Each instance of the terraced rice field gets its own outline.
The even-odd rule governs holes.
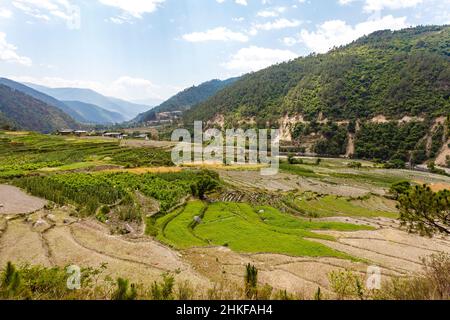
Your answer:
[[[371,227],[334,222],[314,222],[284,214],[274,208],[268,207],[254,207],[244,203],[227,203],[219,202],[208,205],[199,201],[194,201],[187,203],[186,207],[158,220],[157,224],[161,229],[158,239],[179,249],[207,246],[221,246],[228,247],[236,252],[253,253],[277,253],[295,256],[325,256],[351,259],[352,257],[307,239],[316,238],[331,241],[335,238],[316,233],[312,230],[333,230],[342,231],[367,230]]]

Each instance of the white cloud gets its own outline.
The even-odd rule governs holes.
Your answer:
[[[212,29],[202,32],[196,32],[188,34],[183,35],[183,39],[189,42],[196,42],[217,41],[230,41],[247,42],[248,38],[246,35],[239,32],[234,32],[224,27],[220,27]]]
[[[360,23],[354,26],[348,25],[345,21],[339,20],[333,20],[327,21],[317,27],[317,31],[310,32],[304,29],[300,32],[299,41],[305,44],[309,48],[315,52],[320,53],[324,53],[334,47],[347,44],[363,36],[371,33],[380,29],[386,29],[397,30],[408,27],[405,17],[394,18],[391,14],[382,18],[375,20],[371,20]]]
[[[130,100],[158,99],[164,99],[158,92],[162,89],[161,86],[154,84],[150,81],[145,79],[139,78],[135,78],[127,76],[123,76],[113,82],[109,91],[113,94],[117,95],[125,99]]]
[[[12,3],[14,7],[20,10],[26,14],[37,19],[45,21],[49,21],[53,18],[61,20],[65,22],[68,28],[73,29],[78,29],[80,26],[80,12],[79,8],[71,3],[71,0],[14,0]]]
[[[120,9],[124,12],[136,18],[142,18],[142,15],[146,13],[151,13],[157,10],[158,7],[166,1],[164,0],[97,0],[101,3],[105,5],[115,7]]]
[[[282,13],[286,11],[286,7],[278,7],[276,8],[268,9],[257,12],[257,16],[265,18],[273,17],[277,17]]]
[[[296,38],[292,37],[286,37],[282,39],[282,41],[285,45],[289,46],[293,46],[298,43],[298,40]]]
[[[291,20],[283,18],[281,18],[270,22],[259,24],[253,24],[252,29],[251,27],[250,33],[251,35],[255,35],[257,34],[259,30],[267,31],[284,29],[287,28],[291,28],[300,26],[302,23],[302,21],[296,20]]]
[[[9,10],[5,8],[0,8],[0,18],[8,18],[12,17],[12,12]]]
[[[0,61],[5,61],[11,63],[16,63],[25,66],[31,66],[33,61],[29,58],[24,56],[20,56],[17,52],[17,47],[11,44],[6,41],[6,34],[2,32],[0,32]]]
[[[355,0],[338,0],[338,3],[341,5],[347,5],[353,2],[355,2]]]
[[[398,9],[411,8],[430,0],[364,0],[364,11],[369,13],[374,12],[380,11],[384,9],[396,10]],[[338,0],[339,5],[348,5],[358,0]]]
[[[226,68],[226,69],[241,73],[246,73],[252,71],[257,71],[267,67],[271,65],[293,59],[299,56],[292,51],[286,50],[264,48],[253,46],[251,46],[246,48],[240,49],[236,54],[232,55],[230,61],[222,65]]]
[[[241,5],[246,6],[248,5],[247,0],[235,0],[235,3]]]
[[[365,0],[365,2],[364,11],[369,12],[382,11],[380,10],[387,9],[391,9],[391,10],[407,8],[414,7],[423,2],[425,0]]]

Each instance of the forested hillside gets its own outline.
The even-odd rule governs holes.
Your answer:
[[[0,84],[0,123],[4,122],[13,125],[19,129],[32,130],[47,133],[63,128],[77,128],[79,127],[78,123],[62,111],[55,107],[45,103],[10,87]]]
[[[13,122],[9,119],[4,116],[0,110],[0,128],[1,130],[8,129],[6,130],[14,129],[15,127]]]
[[[188,110],[195,105],[204,101],[223,89],[235,82],[238,78],[233,78],[222,81],[220,80],[212,80],[190,88],[186,89],[172,97],[155,108],[140,115],[134,120],[137,122],[143,122],[153,120],[156,114],[156,113],[176,111],[183,111]]]
[[[338,156],[343,155],[388,161],[395,166],[402,166],[407,162],[418,164],[437,157],[449,138],[449,121],[444,120],[450,113],[450,26],[427,26],[395,31],[378,31],[343,47],[333,49],[329,53],[318,55],[314,54],[262,70],[245,76],[209,99],[184,114],[184,122],[187,127],[197,120],[202,120],[212,125],[231,127],[253,126],[261,128],[272,127],[281,128],[283,139],[289,140],[301,150],[322,155]]]
[[[185,115],[185,121],[208,120],[219,114],[224,115],[227,124],[233,124],[242,119],[255,117],[260,124],[277,123],[282,116],[300,114],[309,120],[320,118],[326,118],[331,120],[366,119],[382,114],[388,117],[399,119],[406,115],[415,116],[436,116],[443,115],[450,110],[450,26],[431,26],[413,28],[395,32],[388,31],[379,31],[358,40],[347,46],[335,49],[326,54],[309,56],[273,66],[261,71],[247,75],[205,102],[198,105]]]

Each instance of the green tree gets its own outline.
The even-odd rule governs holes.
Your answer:
[[[407,193],[400,196],[398,206],[400,213],[400,218],[402,225],[407,227],[410,232],[418,233],[422,235],[431,236],[438,233],[449,235],[450,233],[450,191],[447,190],[435,193],[427,186],[423,186],[417,186]]]
[[[210,174],[205,173],[199,177],[195,183],[191,185],[191,189],[192,195],[196,196],[200,199],[204,199],[206,193],[215,189],[218,185],[218,181],[209,175]]]
[[[407,194],[411,189],[411,183],[408,181],[402,181],[392,184],[392,185],[389,190],[389,194],[392,195],[397,201],[401,194],[402,195]]]

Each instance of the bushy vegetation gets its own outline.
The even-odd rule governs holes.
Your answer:
[[[202,191],[206,192],[218,186],[218,175],[208,171],[183,171],[178,173],[144,174],[140,175],[129,173],[76,173],[26,177],[14,180],[13,183],[34,195],[45,198],[61,205],[72,204],[78,207],[80,212],[85,215],[94,215],[99,208],[105,205],[109,206],[120,205],[129,206],[128,211],[136,207],[135,192],[139,191],[144,195],[156,199],[160,204],[160,211],[165,212],[179,203],[182,198],[192,193],[193,185],[197,189],[200,182],[206,180],[215,182]],[[134,214],[135,218],[139,218],[139,214]]]
[[[419,151],[421,141],[425,138],[427,131],[427,124],[420,122],[413,122],[400,125],[391,122],[382,124],[370,123],[366,123],[362,124],[360,130],[356,133],[355,152],[354,157],[362,159],[377,159],[385,161],[392,160],[400,160],[404,162],[409,162],[411,153]]]
[[[67,284],[69,275],[64,268],[58,267],[49,268],[40,266],[21,265],[17,266],[9,262],[2,270],[0,277],[0,299],[28,300],[30,299],[39,300],[54,300],[93,299],[98,298],[103,299],[107,298],[107,291],[98,284],[98,277],[103,272],[106,267],[105,265],[95,268],[82,268],[80,271],[80,290],[69,290]]]
[[[313,152],[321,155],[338,156],[346,153],[346,149],[348,141],[347,138],[347,126],[340,126],[334,123],[328,123],[321,126],[317,133],[323,137],[314,145]]]
[[[348,270],[330,272],[329,277],[330,287],[334,294],[334,299],[345,300],[450,300],[450,255],[443,253],[438,253],[422,259],[423,269],[423,273],[409,277],[393,277],[381,283],[381,288],[367,289],[365,285],[366,278],[361,275]]]

